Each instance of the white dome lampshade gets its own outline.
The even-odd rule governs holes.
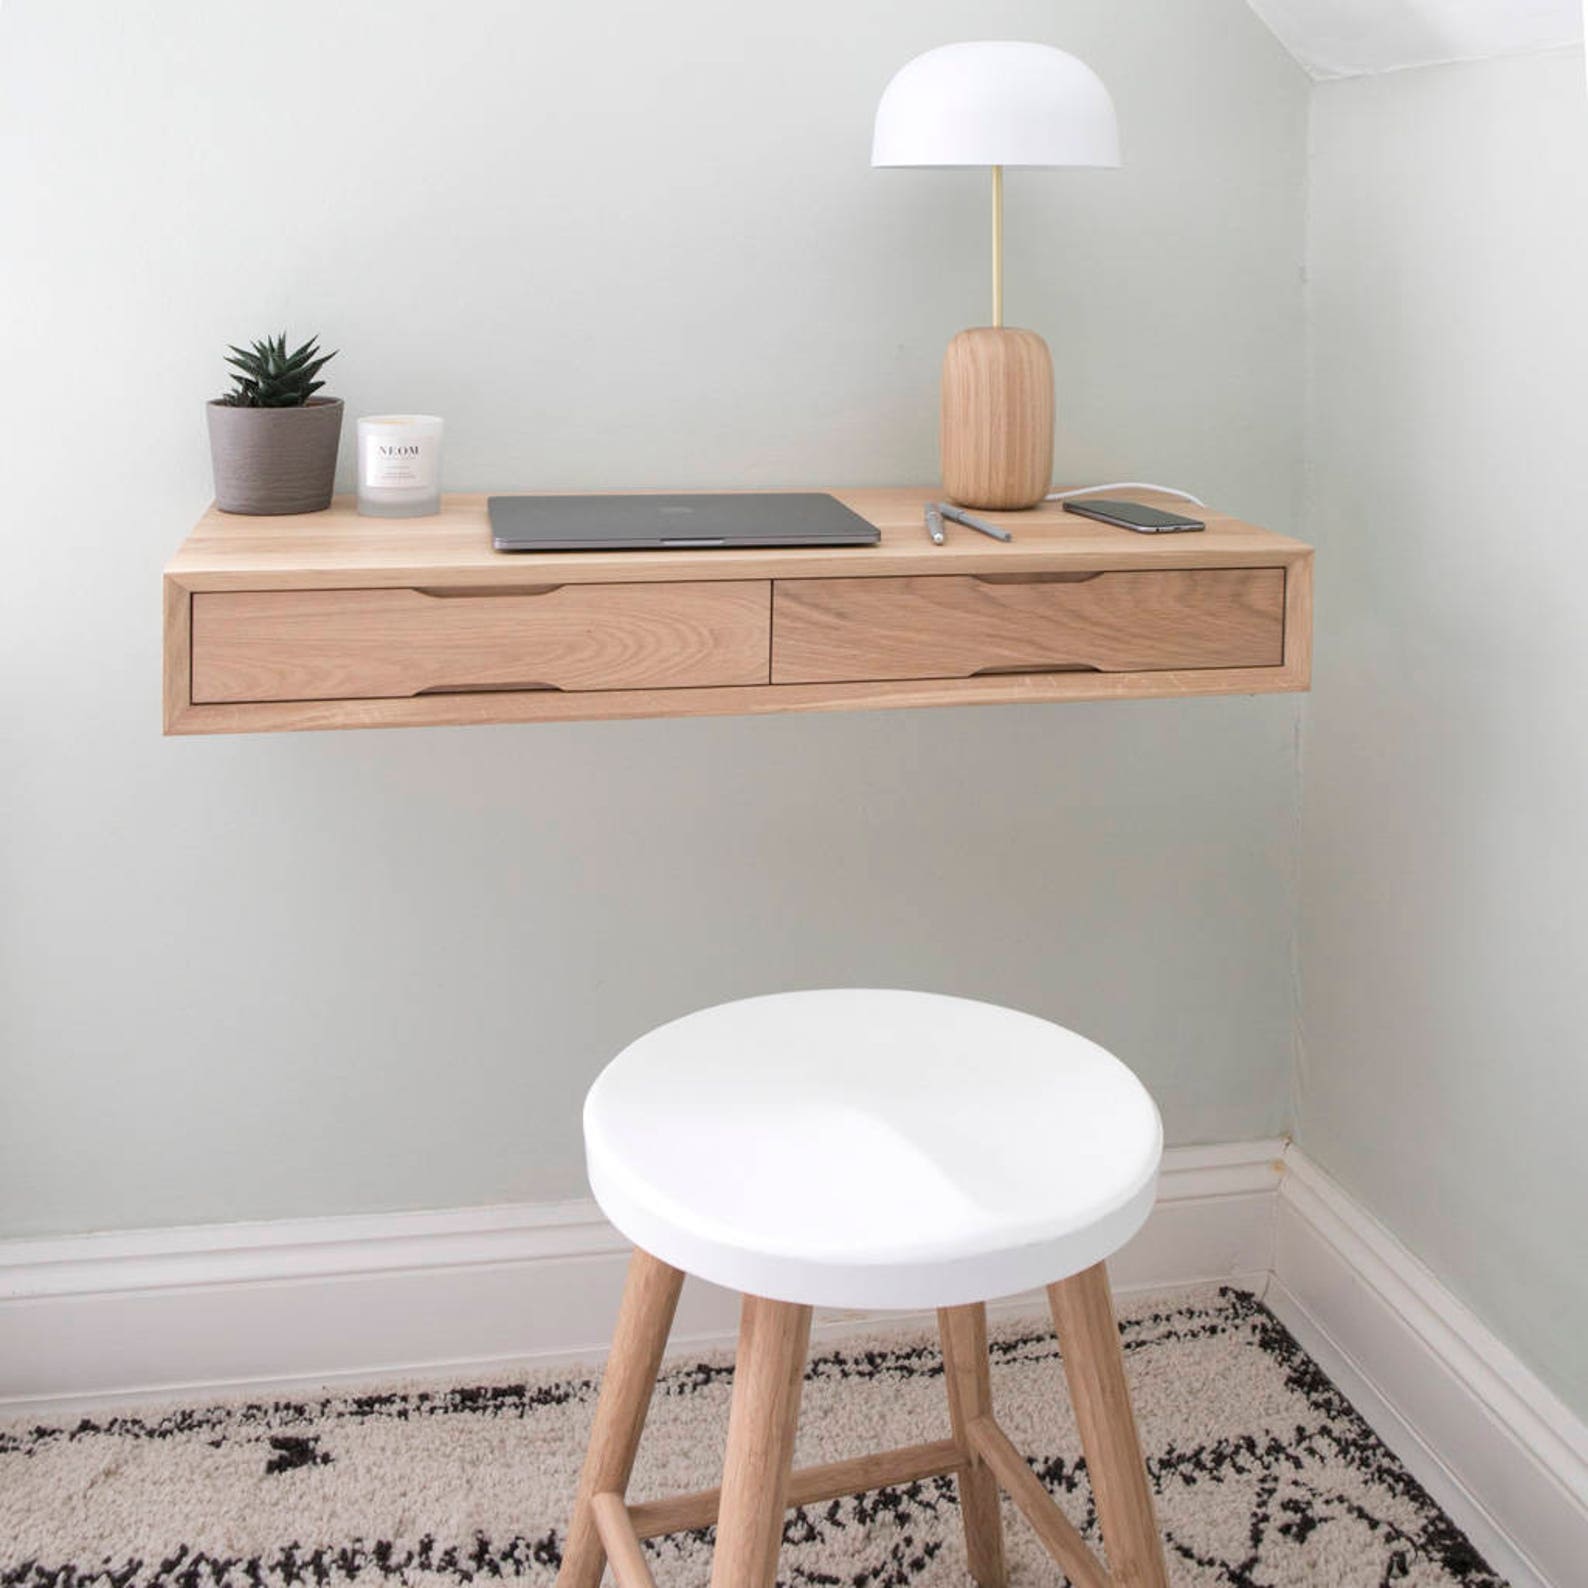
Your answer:
[[[1051,46],[1036,43],[984,41],[945,45],[917,56],[896,73],[883,93],[875,118],[872,165],[887,167],[991,167],[992,176],[992,324],[960,332],[949,345],[943,366],[941,441],[943,488],[963,506],[1018,510],[1037,506],[1051,489],[1054,401],[1051,355],[1043,339],[1033,331],[1003,327],[1003,167],[1119,166],[1118,124],[1111,96],[1102,81],[1082,60]]]
[[[872,157],[873,166],[1119,166],[1120,158],[1117,118],[1110,92],[1092,69],[1076,57],[1051,46],[1035,43],[986,41],[944,45],[916,57],[899,70],[886,87],[876,113]]]

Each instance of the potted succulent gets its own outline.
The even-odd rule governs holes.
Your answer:
[[[335,354],[320,355],[315,338],[289,354],[285,334],[253,343],[249,351],[233,346],[227,361],[233,368],[234,390],[206,404],[217,507],[226,512],[261,515],[306,513],[327,509],[331,501],[343,413],[342,399],[313,396],[324,383],[314,377]]]

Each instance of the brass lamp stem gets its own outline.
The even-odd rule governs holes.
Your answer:
[[[1003,326],[1003,166],[994,164],[992,168],[992,230],[993,304],[992,323],[995,328]]]

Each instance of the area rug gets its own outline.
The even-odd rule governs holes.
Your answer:
[[[550,1586],[594,1402],[596,1379],[564,1370],[449,1386],[404,1384],[356,1393],[210,1404],[54,1423],[0,1425],[0,1582],[11,1588],[329,1588],[351,1583],[462,1584],[508,1577]],[[1176,1588],[1446,1588],[1503,1588],[1502,1582],[1261,1302],[1240,1290],[1206,1288],[1128,1301],[1120,1307],[1127,1366]],[[916,1482],[790,1513],[778,1581],[789,1588],[963,1588],[968,1583],[953,1480]],[[817,1463],[948,1435],[937,1344],[923,1334],[896,1334],[818,1347],[805,1378],[797,1463]],[[999,1420],[1095,1548],[1097,1523],[1054,1338],[1039,1319],[993,1329],[993,1386]],[[713,1355],[670,1359],[661,1379],[630,1495],[635,1499],[712,1486],[719,1482],[732,1361]],[[701,1588],[709,1578],[709,1530],[657,1540],[647,1547],[659,1588]],[[1018,1514],[1005,1509],[1011,1584],[1054,1587],[1063,1580]]]

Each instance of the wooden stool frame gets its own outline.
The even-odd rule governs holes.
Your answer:
[[[1088,1547],[993,1418],[984,1304],[945,1308],[938,1312],[952,1432],[949,1438],[794,1471],[792,1455],[811,1324],[810,1306],[744,1296],[722,1488],[634,1504],[625,1495],[684,1276],[680,1271],[637,1249],[631,1261],[610,1357],[602,1385],[556,1588],[598,1588],[607,1564],[621,1588],[655,1588],[640,1542],[648,1537],[718,1525],[710,1588],[773,1588],[786,1510],[885,1486],[953,1473],[959,1489],[970,1573],[979,1588],[1007,1588],[999,1489],[1008,1494],[1075,1588],[1168,1588],[1165,1561],[1127,1387],[1112,1300],[1103,1263],[1049,1286],[1047,1293],[1099,1516],[1109,1568]]]

